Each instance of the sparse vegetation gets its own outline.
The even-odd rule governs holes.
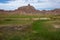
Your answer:
[[[55,28],[54,28],[52,24],[55,23],[53,21],[45,20],[36,20],[38,21],[34,21],[31,25],[26,28],[28,29],[25,28],[21,30],[10,31],[6,29],[6,31],[0,30],[1,31],[3,32],[0,32],[0,35],[3,40],[60,40],[60,30],[59,30]],[[26,24],[26,26],[27,26],[27,25]]]
[[[33,15],[29,15],[27,16],[27,15],[2,15],[0,16],[0,25],[5,25],[5,26],[3,26],[3,28],[0,27],[1,29],[0,29],[0,40],[60,40],[60,28],[55,28],[54,25],[60,25],[60,22],[59,19],[57,19],[58,17],[51,15],[46,16],[46,15],[40,15],[40,16],[36,15],[33,16]],[[33,20],[33,18],[45,18],[46,17],[46,18],[52,18],[50,20],[40,20],[40,19],[39,20]],[[24,28],[24,29],[21,29],[21,26],[20,25],[25,25],[29,27],[25,28],[25,26],[22,26],[22,28]],[[20,29],[15,28],[15,27],[18,27],[18,24]],[[55,19],[57,19],[57,20],[54,20],[54,17],[56,17]],[[8,27],[6,27],[7,25],[10,25]],[[12,28],[10,27],[12,25]],[[8,28],[9,28],[9,31]],[[16,25],[16,26],[15,26]],[[28,25],[29,25],[29,26]],[[14,26],[14,27],[13,27]],[[15,29],[14,28],[15,28]],[[21,29],[21,30],[20,30]]]

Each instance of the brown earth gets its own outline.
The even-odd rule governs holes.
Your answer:
[[[24,31],[28,29],[29,29],[30,25],[18,25],[20,26],[16,25],[14,26],[0,26],[0,32],[4,32],[15,31]]]

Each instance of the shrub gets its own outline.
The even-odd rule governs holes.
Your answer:
[[[5,19],[5,21],[12,21],[12,19]]]

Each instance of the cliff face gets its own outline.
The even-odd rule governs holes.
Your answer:
[[[23,13],[21,14],[26,13],[33,13],[33,14],[37,13],[38,14],[39,13],[48,14],[46,13],[51,14],[49,13],[56,14],[60,14],[60,9],[49,10],[49,11],[44,10],[40,11],[41,10],[36,10],[34,7],[29,4],[28,5],[28,6],[19,7],[19,8],[13,11],[12,11],[0,10],[0,13],[12,13],[10,14],[16,13],[20,13],[18,14]]]

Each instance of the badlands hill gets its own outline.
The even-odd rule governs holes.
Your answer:
[[[42,14],[60,14],[60,9],[49,10],[45,10],[39,11],[41,10],[36,10],[34,7],[29,4],[27,6],[23,6],[18,8],[18,9],[12,11],[0,10],[0,14],[3,13],[4,14],[9,13],[13,14],[14,13],[15,14],[17,13],[22,14],[20,13],[25,14],[31,14],[29,13],[35,14],[39,14],[37,13]]]

